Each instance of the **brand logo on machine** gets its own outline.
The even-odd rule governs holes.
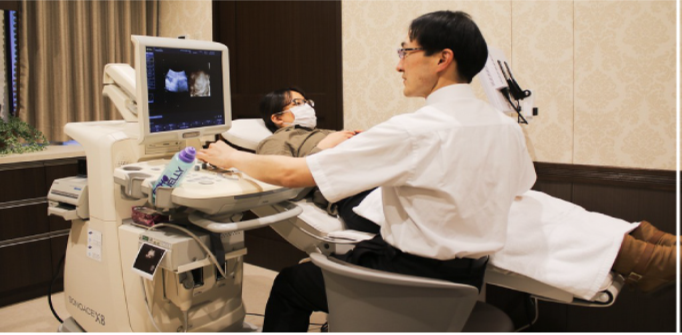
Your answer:
[[[105,316],[102,314],[98,313],[94,310],[87,306],[80,303],[76,300],[70,296],[68,298],[70,303],[81,311],[95,319],[95,323],[100,323],[103,327],[105,324]]]
[[[195,131],[193,132],[187,132],[182,134],[182,137],[185,138],[192,138],[197,137],[199,136],[199,132]]]

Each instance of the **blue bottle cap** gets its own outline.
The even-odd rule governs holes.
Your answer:
[[[178,156],[179,156],[180,160],[181,160],[186,163],[189,163],[194,161],[196,155],[196,151],[194,147],[187,147],[181,151]]]

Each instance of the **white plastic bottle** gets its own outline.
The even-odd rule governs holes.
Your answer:
[[[152,187],[152,199],[154,204],[155,204],[157,188],[161,186],[168,187],[175,187],[179,186],[183,179],[194,165],[194,162],[196,154],[196,150],[192,147],[187,147],[174,155],[162,173]]]

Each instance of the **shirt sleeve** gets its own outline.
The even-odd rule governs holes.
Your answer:
[[[396,186],[404,184],[414,170],[415,160],[409,132],[395,118],[357,135],[333,148],[306,157],[307,164],[318,187],[326,199],[333,202],[369,189],[379,186]]]

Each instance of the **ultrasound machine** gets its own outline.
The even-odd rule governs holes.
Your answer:
[[[135,69],[126,64],[108,64],[105,69],[103,94],[112,101],[125,120],[67,123],[65,133],[83,146],[87,160],[87,177],[73,177],[55,181],[48,195],[50,213],[72,221],[65,260],[64,289],[67,310],[71,316],[60,327],[59,331],[122,332],[167,332],[252,331],[256,327],[244,322],[245,308],[241,298],[243,276],[244,230],[258,228],[299,215],[300,208],[282,202],[295,196],[298,190],[282,188],[258,181],[237,170],[221,170],[197,163],[177,188],[158,187],[155,202],[151,196],[152,186],[173,154],[188,146],[200,149],[204,140],[211,140],[231,127],[231,118],[228,49],[220,43],[155,37],[133,36]],[[241,222],[241,213],[252,208],[278,203],[287,208],[285,212]]]

